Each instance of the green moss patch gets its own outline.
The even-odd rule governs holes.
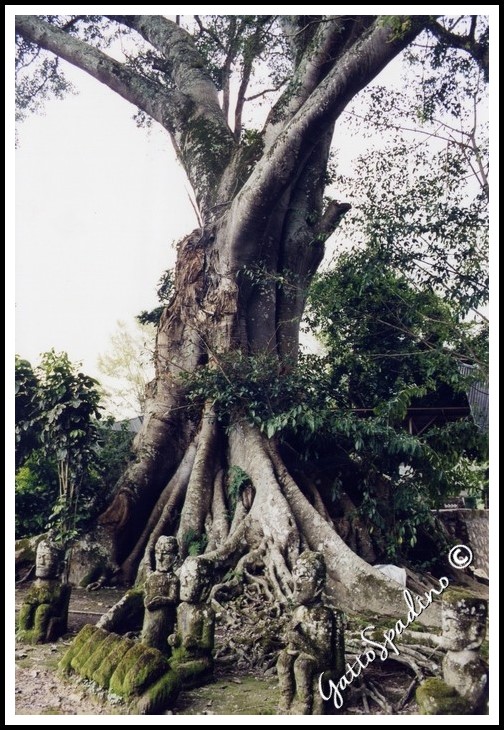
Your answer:
[[[70,663],[73,670],[80,674],[84,665],[88,660],[92,654],[98,643],[104,640],[107,634],[104,630],[95,627],[95,631],[87,640],[82,643],[71,659]]]
[[[139,700],[134,707],[134,713],[143,715],[152,714],[158,714],[167,709],[171,708],[175,702],[179,693],[181,684],[179,676],[174,671],[169,671],[160,678],[155,684],[148,688]]]
[[[121,639],[115,634],[110,633],[103,636],[101,635],[91,642],[90,649],[91,653],[81,666],[79,670],[79,674],[88,679],[93,679],[95,673],[99,668],[101,664],[108,655],[116,642]]]
[[[90,624],[86,624],[77,635],[68,649],[59,662],[58,667],[61,673],[68,674],[72,672],[71,662],[72,660],[80,650],[97,631],[99,631],[96,626]]]
[[[454,715],[467,714],[470,710],[468,703],[457,693],[455,689],[449,686],[440,678],[434,677],[426,680],[416,689],[416,700],[420,710],[420,714],[427,715]]]
[[[466,589],[459,586],[455,587],[451,586],[444,591],[442,598],[443,602],[452,605],[457,605],[467,601],[470,605],[472,602],[481,603],[482,599]]]
[[[127,652],[134,646],[134,642],[129,639],[120,637],[116,634],[110,634],[111,639],[108,645],[108,651],[107,655],[102,657],[102,660],[93,672],[92,678],[100,687],[109,688],[111,678],[120,662]],[[106,647],[102,644],[101,651],[104,651]]]
[[[135,695],[140,695],[145,688],[154,682],[168,670],[168,664],[159,651],[136,643],[122,658],[111,677],[109,687],[111,692],[121,697],[129,698]]]

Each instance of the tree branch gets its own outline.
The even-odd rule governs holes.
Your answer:
[[[448,30],[438,22],[432,19],[428,22],[427,27],[436,38],[447,45],[467,52],[476,62],[482,71],[486,82],[489,80],[489,59],[488,44],[486,41],[476,40],[475,35],[476,22],[477,16],[471,16],[471,25],[468,35],[459,35],[452,30]]]
[[[266,144],[274,139],[281,125],[295,114],[316,87],[322,77],[322,70],[324,66],[328,70],[328,61],[334,54],[333,46],[340,37],[342,22],[340,18],[328,18],[325,23],[320,23],[316,29],[312,40],[302,55],[290,82],[281,96],[270,112],[264,129]]]
[[[192,38],[184,29],[162,16],[106,16],[136,31],[167,59],[168,73],[179,91],[192,102],[192,109],[186,108],[184,118],[173,136],[177,153],[191,182],[202,218],[210,217],[222,175],[227,166],[234,148],[234,139],[218,100],[217,89],[206,71],[204,62],[195,46]]]
[[[345,214],[350,210],[351,206],[349,203],[340,202],[332,199],[328,204],[319,223],[315,229],[315,234],[318,236],[322,236],[326,239],[332,234],[339,224]]]
[[[237,266],[246,265],[254,247],[248,232],[253,229],[256,235],[261,235],[257,225],[271,209],[272,201],[277,200],[303,166],[324,132],[331,127],[350,101],[364,87],[424,29],[427,19],[422,16],[415,16],[408,20],[404,32],[399,36],[377,18],[361,37],[346,50],[322,81],[318,83],[306,100],[278,130],[274,140],[266,148],[262,158],[235,199],[231,210],[229,235],[232,242],[232,257]],[[320,26],[326,30],[330,25]]]
[[[218,121],[227,128],[227,123],[219,104],[217,90],[205,68],[204,62],[194,44],[192,37],[182,28],[163,16],[149,16],[145,15],[125,16],[109,15],[108,18],[136,31],[167,59],[168,63],[170,76],[180,91],[194,102],[200,108],[211,114],[214,122]]]
[[[16,17],[15,31],[24,38],[53,53],[86,72],[130,102],[143,110],[166,128],[168,122],[176,123],[174,111],[180,106],[183,99],[182,95],[164,90],[87,43],[42,20],[37,16],[21,15]]]

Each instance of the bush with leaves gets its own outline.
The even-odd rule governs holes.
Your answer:
[[[99,461],[97,450],[99,436],[98,421],[100,417],[100,391],[96,380],[78,371],[78,366],[71,363],[66,353],[57,353],[53,349],[43,355],[39,366],[33,370],[26,361],[16,358],[16,434],[20,434],[18,440],[18,463],[22,466],[17,478],[18,508],[33,507],[43,492],[43,510],[34,523],[41,528],[42,515],[46,516],[49,498],[45,493],[52,494],[57,484],[50,514],[44,527],[49,528],[54,539],[66,547],[77,534],[80,524],[89,518],[99,482]],[[26,522],[21,512],[18,516],[19,530],[24,532],[32,522]],[[29,436],[31,448],[27,446]]]
[[[39,534],[45,531],[59,494],[57,468],[54,459],[47,458],[41,450],[32,452],[17,471],[15,477],[15,535],[16,539]]]
[[[473,472],[456,468],[462,458],[474,465],[486,457],[486,438],[469,418],[442,422],[415,434],[407,431],[409,409],[414,408],[430,409],[440,405],[468,406],[464,395],[471,380],[460,373],[459,362],[466,360],[473,362],[486,357],[479,326],[461,321],[453,306],[428,289],[420,289],[368,252],[341,256],[336,266],[316,279],[310,293],[307,323],[321,338],[326,349],[324,355],[306,355],[280,371],[268,355],[216,354],[211,364],[184,378],[188,384],[189,406],[199,413],[204,404],[210,402],[217,417],[224,425],[241,417],[258,426],[269,438],[275,436],[282,442],[286,461],[294,471],[303,469],[316,475],[319,490],[335,520],[347,514],[349,504],[375,538],[380,559],[395,560],[417,546],[419,532],[433,522],[432,509],[442,506],[445,497],[469,487],[466,477]]]

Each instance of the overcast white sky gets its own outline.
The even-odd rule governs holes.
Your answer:
[[[45,115],[29,116],[19,128],[19,146],[15,154],[15,283],[16,352],[33,363],[38,362],[40,354],[51,348],[67,351],[72,360],[82,361],[86,372],[97,377],[96,357],[107,350],[118,319],[130,322],[142,310],[156,305],[155,286],[162,271],[175,263],[173,243],[197,224],[189,199],[189,186],[173,153],[167,133],[154,123],[150,133],[136,128],[132,118],[135,108],[84,73],[65,64],[66,74],[79,90],[79,95],[45,104]]]
[[[137,129],[132,119],[133,107],[85,74],[72,69],[80,94],[47,105],[45,116],[30,117],[20,126],[20,145],[16,153],[16,348],[20,355],[32,360],[51,347],[66,350],[72,359],[83,360],[88,371],[94,370],[97,355],[107,349],[109,337],[118,319],[130,321],[139,311],[156,305],[155,285],[162,271],[175,263],[172,242],[194,227],[195,217],[188,196],[188,185],[172,151],[168,136],[156,125],[150,133]]]
[[[132,321],[137,312],[156,305],[155,286],[161,272],[175,262],[172,243],[194,227],[195,220],[186,189],[187,183],[173,155],[167,134],[155,126],[150,134],[137,130],[131,118],[134,108],[80,71],[73,71],[80,95],[46,105],[46,115],[28,118],[20,130],[20,148],[13,153],[13,127],[8,125],[6,181],[8,222],[6,240],[7,262],[7,373],[12,366],[13,350],[36,364],[41,353],[51,348],[67,351],[71,359],[82,361],[85,372],[97,376],[96,356],[106,351],[117,320]],[[12,109],[13,91],[12,57],[13,20],[15,13],[79,13],[116,12],[119,6],[46,6],[6,5],[6,71],[7,109]],[[337,6],[338,12],[381,13],[399,14],[403,12],[430,13],[485,13],[493,16],[493,59],[497,60],[497,39],[498,5],[377,6]],[[120,7],[121,12],[162,13],[229,13],[224,6],[124,6]],[[235,13],[285,12],[287,6],[234,6]],[[296,6],[296,12],[333,13],[335,6]],[[110,724],[138,724],[134,718],[111,718]],[[14,472],[7,449],[6,483],[10,482]],[[59,724],[58,718],[37,718],[37,724]],[[15,344],[11,334],[15,283]],[[492,86],[496,89],[497,63],[493,64]],[[72,724],[88,724],[85,718],[73,717]],[[498,145],[494,129],[493,155],[497,157]],[[13,561],[6,562],[6,573],[12,575]],[[7,390],[11,398],[12,379],[7,377]],[[23,724],[12,715],[11,724]],[[491,318],[498,318],[494,305]],[[493,398],[498,397],[493,380]],[[5,537],[12,546],[12,534]],[[7,634],[12,638],[9,622]]]
[[[150,132],[137,129],[132,119],[134,108],[104,86],[70,66],[68,73],[79,90],[79,95],[46,104],[44,115],[31,116],[19,127],[19,147],[15,153],[15,352],[34,363],[50,348],[67,351],[72,360],[82,361],[85,372],[98,377],[96,357],[107,350],[118,319],[130,322],[141,310],[156,306],[155,286],[163,270],[175,263],[173,243],[195,226],[195,216],[189,201],[189,186],[173,153],[167,133],[155,124]],[[6,6],[14,17],[15,12],[103,13],[103,6]],[[345,159],[363,152],[361,140],[344,139]],[[178,6],[177,12],[227,12],[219,6]],[[359,6],[359,12],[402,12],[400,6]],[[145,12],[171,11],[175,6],[144,7]],[[417,12],[441,12],[440,6],[421,6]],[[258,7],[241,6],[235,10],[257,12]],[[317,6],[309,11],[326,12],[331,7]],[[471,12],[469,6],[457,6],[457,12]],[[391,66],[382,75],[398,74]],[[12,189],[12,178],[8,180],[7,190]],[[8,248],[14,239],[8,236]],[[123,8],[137,10],[136,5]]]

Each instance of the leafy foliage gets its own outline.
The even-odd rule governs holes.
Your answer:
[[[30,363],[16,355],[15,364],[15,422],[16,468],[23,464],[33,450],[37,449],[39,431],[37,418],[38,410],[37,395],[39,383]]]
[[[142,325],[147,325],[151,324],[157,326],[160,320],[162,312],[169,302],[174,292],[174,275],[172,270],[169,269],[164,271],[159,280],[157,286],[157,297],[161,305],[150,311],[144,310],[136,317],[137,321]]]
[[[52,530],[54,538],[65,546],[75,537],[79,521],[87,512],[92,497],[86,490],[80,499],[83,485],[91,485],[96,475],[96,446],[99,436],[97,421],[100,417],[100,393],[95,380],[78,371],[65,354],[52,351],[43,354],[40,366],[30,375],[26,361],[16,360],[17,372],[25,386],[18,391],[21,407],[17,413],[17,430],[29,433],[38,447],[37,452],[32,451],[32,471],[36,461],[40,469],[45,460],[45,479],[51,463],[56,465],[58,489],[57,496],[47,526]],[[40,474],[36,471],[30,475],[24,472],[24,481],[19,484],[26,495],[31,480],[39,481]],[[23,455],[25,462],[28,455],[25,447]],[[29,392],[30,400],[26,400]]]
[[[23,465],[17,470],[15,478],[15,533],[16,539],[41,533],[45,531],[59,493],[57,470],[54,460],[46,457],[41,451],[34,451],[23,461]]]
[[[249,475],[242,469],[238,466],[232,465],[229,470],[228,489],[228,493],[230,500],[231,510],[234,512],[239,496],[244,487],[252,483],[251,482]]]
[[[183,543],[187,549],[188,555],[195,556],[202,554],[205,550],[208,540],[207,534],[201,534],[190,528],[183,537]]]
[[[111,417],[103,420],[99,428],[99,438],[97,446],[98,468],[100,476],[100,492],[95,501],[100,503],[92,511],[97,512],[104,507],[108,498],[111,494],[124,470],[132,457],[131,449],[134,435],[129,429],[127,420],[114,425],[114,421]]]
[[[125,322],[117,321],[117,331],[110,337],[110,349],[105,353],[98,356],[98,367],[101,374],[115,381],[117,385],[106,385],[107,406],[110,412],[119,417],[133,414],[137,415],[143,413],[146,397],[146,388],[153,375],[152,354],[155,336],[155,330],[153,324],[142,324],[136,323],[133,330],[128,327]]]
[[[60,69],[59,59],[29,42],[19,37],[15,39],[17,44],[16,63],[16,121],[22,121],[28,113],[40,112],[45,101],[49,98],[63,98],[69,93],[74,93],[74,88],[65,78]]]
[[[407,90],[399,93],[377,85],[363,94],[370,104],[364,117],[356,107],[349,113],[359,135],[380,136],[380,150],[374,149],[360,157],[351,176],[338,178],[341,188],[353,196],[353,211],[344,221],[342,232],[352,226],[353,240],[382,261],[384,266],[394,268],[419,285],[433,289],[451,302],[461,316],[488,303],[488,125],[483,113],[488,93],[481,71],[464,49],[446,47],[441,74],[436,54],[441,52],[437,39],[423,34],[419,40],[420,52],[414,47],[408,51],[408,59],[417,73],[413,77],[409,68]]]

